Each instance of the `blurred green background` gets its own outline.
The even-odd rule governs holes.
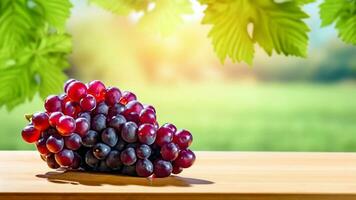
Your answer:
[[[118,86],[122,90],[134,91],[142,102],[154,105],[157,110],[158,120],[161,124],[167,122],[175,123],[178,128],[190,129],[194,137],[193,150],[239,150],[274,151],[356,151],[356,48],[340,42],[333,28],[320,28],[317,5],[321,2],[308,5],[305,9],[312,17],[307,21],[312,29],[310,35],[309,53],[306,59],[291,57],[275,56],[269,57],[261,50],[256,51],[256,58],[252,68],[244,64],[220,63],[207,37],[209,27],[200,25],[203,8],[194,3],[195,14],[187,18],[174,34],[164,37],[145,31],[135,23],[140,16],[135,14],[125,17],[119,17],[96,7],[87,5],[84,1],[77,1],[68,24],[68,28],[73,37],[74,49],[70,59],[72,67],[67,73],[69,77],[87,81],[95,79],[103,80],[108,85]],[[39,97],[9,112],[2,108],[0,112],[0,149],[34,149],[34,146],[23,142],[20,135],[21,130],[26,123],[23,114],[43,110],[43,101]]]

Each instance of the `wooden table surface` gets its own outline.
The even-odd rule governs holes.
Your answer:
[[[268,199],[328,199],[332,200],[349,199],[356,199],[356,153],[288,153],[254,152],[197,152],[197,160],[194,166],[186,170],[178,176],[173,176],[166,178],[140,178],[106,174],[98,174],[82,172],[66,172],[51,170],[39,157],[38,153],[33,151],[0,151],[0,199],[43,199],[47,198],[52,200],[61,199],[83,199],[87,200],[107,198],[116,199],[138,199],[142,200],[153,199],[157,200],[164,199],[172,200],[177,199],[240,199],[245,200]]]

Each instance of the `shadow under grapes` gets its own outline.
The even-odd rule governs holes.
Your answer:
[[[119,174],[97,173],[93,172],[75,171],[53,171],[43,174],[39,174],[35,177],[41,178],[45,178],[49,181],[54,183],[65,184],[72,184],[76,185],[79,184],[91,186],[112,185],[124,186],[125,185],[136,185],[153,187],[162,186],[167,186],[190,187],[191,185],[210,184],[215,183],[210,181],[201,179],[191,178],[176,176],[171,176],[164,178],[156,178],[148,177],[150,178],[134,177],[126,176]]]

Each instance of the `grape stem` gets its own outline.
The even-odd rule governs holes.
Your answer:
[[[33,115],[34,114],[25,114],[24,116],[28,122],[31,122]]]

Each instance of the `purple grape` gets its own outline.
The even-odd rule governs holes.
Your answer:
[[[74,133],[72,134],[71,135],[64,138],[64,141],[66,148],[73,150],[76,150],[80,148],[82,142],[82,138],[78,134]]]
[[[100,102],[102,103],[97,104],[96,108],[94,109],[93,113],[97,115],[100,114],[102,114],[107,115],[109,111],[109,106],[104,102]]]
[[[107,145],[102,143],[97,143],[93,148],[93,154],[96,158],[100,160],[104,160],[110,152],[111,148]]]
[[[136,167],[137,166],[133,165],[128,166],[124,165],[121,171],[122,174],[130,176],[137,176],[136,171]]]
[[[103,114],[98,114],[94,116],[92,120],[91,127],[94,130],[98,132],[100,132],[106,128],[106,116]]]
[[[173,143],[168,143],[164,145],[163,145],[160,152],[161,154],[163,159],[168,161],[172,161],[176,159],[177,158],[179,153],[179,149],[177,145]]]
[[[171,162],[163,160],[156,160],[154,163],[154,173],[156,177],[168,177],[172,172],[173,168]]]
[[[82,144],[86,147],[92,147],[97,143],[99,136],[99,135],[96,131],[92,130],[89,130],[86,135],[82,138]]]
[[[60,167],[60,166],[56,161],[54,155],[55,154],[50,154],[50,155],[46,157],[46,161],[48,166],[49,167],[53,169],[56,169]]]
[[[138,176],[143,177],[148,177],[152,175],[153,173],[153,166],[152,162],[147,159],[139,159],[136,163],[136,172]]]
[[[118,136],[114,128],[110,128],[111,127],[104,129],[104,130],[101,134],[101,138],[103,142],[111,147],[114,147],[116,144],[118,140]]]
[[[130,148],[127,148],[121,152],[120,157],[121,160],[123,164],[127,166],[132,165],[136,162],[137,159],[136,156],[134,148],[128,147]]]
[[[97,165],[97,170],[101,172],[107,172],[111,171],[109,167],[107,166],[106,161],[102,160],[104,161],[100,161],[98,167]]]
[[[94,168],[98,165],[99,161],[93,154],[94,153],[90,150],[88,150],[85,155],[85,163],[89,166],[93,168]]]
[[[115,116],[119,115],[123,113],[125,109],[125,106],[119,103],[118,103],[113,106],[109,108],[108,117],[110,119]]]
[[[117,116],[112,117],[110,121],[109,122],[109,126],[116,129],[116,131],[120,131],[119,132],[121,131],[123,126],[126,122],[126,120],[124,116],[120,115],[115,115]]]
[[[126,144],[127,143],[123,140],[121,139],[120,138],[114,148],[115,149],[119,151],[121,151],[125,148]]]
[[[137,125],[133,122],[126,122],[123,126],[121,132],[121,138],[125,141],[129,143],[132,143],[137,141]]]
[[[106,159],[106,165],[112,169],[115,170],[117,170],[121,168],[122,164],[120,157],[120,152],[116,150],[112,150],[109,154]]]
[[[143,159],[148,158],[151,154],[151,149],[148,145],[144,144],[142,144],[137,147],[136,148],[136,154],[138,158]]]
[[[76,152],[74,152],[74,156],[73,161],[71,167],[72,169],[76,169],[80,168],[81,163],[81,159],[82,159],[80,155]]]

